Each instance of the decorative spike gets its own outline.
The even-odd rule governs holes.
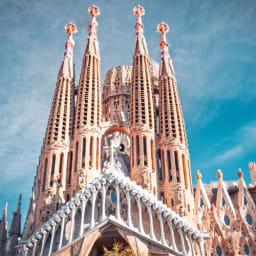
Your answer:
[[[97,20],[96,22],[96,18],[99,14],[100,16],[100,10],[97,6],[93,5],[88,8],[88,12],[91,17],[91,21],[90,21],[88,29],[89,33],[89,37],[90,35],[94,35],[96,36],[98,25]]]
[[[217,171],[217,175],[216,175],[218,179],[221,179],[223,176],[223,174],[221,170],[219,168]]]
[[[202,174],[201,174],[199,169],[197,169],[196,174],[196,179],[198,180],[202,178]]]
[[[169,53],[168,52],[168,47],[169,45],[166,38],[166,33],[170,32],[169,31],[169,27],[167,23],[161,22],[162,23],[158,24],[157,28],[157,32],[161,33],[160,45],[161,49],[161,55],[164,55],[165,52]],[[166,48],[166,52],[165,50]]]
[[[72,56],[73,54],[73,49],[75,45],[74,41],[72,37],[73,33],[77,33],[77,29],[76,25],[70,22],[71,23],[66,24],[65,26],[65,30],[68,35],[68,37],[67,41],[65,45],[65,56],[67,55]]]
[[[137,32],[137,33],[142,32],[143,32],[144,25],[143,25],[141,17],[142,16],[145,14],[145,10],[144,9],[141,5],[136,5],[138,6],[135,6],[133,10],[133,14],[137,17],[137,22],[136,20],[135,28]]]
[[[241,178],[243,177],[243,173],[240,167],[238,170],[238,177]]]

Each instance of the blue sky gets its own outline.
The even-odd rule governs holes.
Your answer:
[[[77,0],[11,0],[1,0],[0,9],[1,38],[0,43],[0,189],[0,215],[3,209],[5,201],[9,201],[9,222],[11,213],[15,210],[19,192],[23,194],[22,213],[25,215],[36,169],[55,87],[57,73],[63,56],[66,37],[63,26],[70,20],[78,26],[78,33],[74,35],[75,43],[74,58],[78,82],[89,19],[87,8],[93,3],[100,7],[101,14],[98,18],[99,27],[98,32],[102,60],[102,79],[111,66],[123,64],[130,65],[133,51],[135,18],[132,14],[133,7],[137,4],[143,5],[147,14],[143,17],[144,29],[150,55],[154,60],[159,61],[160,52],[159,45],[160,36],[156,31],[157,24],[164,21],[170,25],[170,31],[167,35],[178,83],[185,119],[191,157],[193,180],[197,167],[202,171],[204,183],[216,179],[216,169],[221,168],[226,180],[237,179],[237,169],[242,168],[245,174],[245,179],[249,184],[248,161],[256,161],[256,105],[256,39],[255,26],[256,2],[243,0],[230,1],[204,0],[163,0],[159,1],[151,0],[138,1],[130,0],[103,0],[99,1]]]

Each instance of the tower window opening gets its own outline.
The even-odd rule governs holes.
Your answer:
[[[144,165],[147,166],[147,143],[146,138],[147,137],[143,136],[143,144],[144,158]]]
[[[52,157],[52,162],[51,171],[51,175],[54,175],[55,164],[56,160],[56,156],[55,153]]]
[[[83,138],[83,143],[82,156],[84,159],[86,152],[86,138]]]
[[[157,151],[158,165],[158,176],[160,181],[164,180],[163,179],[162,175],[162,171],[161,156],[161,152],[159,148]]]
[[[168,163],[168,167],[169,181],[172,181],[172,175],[171,168],[172,170],[171,165],[171,153],[168,149],[167,153]]]
[[[155,169],[155,158],[154,143],[152,138],[151,141],[151,157],[152,161],[151,159],[152,163],[152,168],[154,172]]]
[[[93,137],[91,137],[90,142],[90,160],[89,165],[92,166],[93,164],[93,149],[94,151],[93,147],[93,144],[94,140],[93,142]]]
[[[77,172],[77,168],[78,156],[78,148],[79,144],[80,143],[76,142],[75,153],[75,161],[74,172]]]
[[[59,171],[60,175],[62,173],[63,165],[63,159],[64,155],[65,154],[61,153],[60,158]]]
[[[73,152],[71,151],[70,150],[69,161],[69,167],[68,180],[68,184],[70,184],[71,183],[71,179],[72,167],[73,156]]]
[[[43,181],[42,186],[42,192],[45,190],[46,176],[48,162],[48,158],[46,158],[44,164],[44,168],[43,179],[42,183]]]
[[[174,154],[175,160],[175,164],[177,176],[177,182],[180,182],[179,168],[178,157],[178,153],[176,150]]]
[[[136,151],[137,155],[136,156],[137,161],[137,165],[140,165],[140,156],[139,141],[139,136],[136,136]]]
[[[97,137],[96,153],[96,167],[98,170],[99,166],[99,150],[100,152],[99,147],[99,138]]]
[[[161,153],[162,153],[162,179],[165,179],[165,153],[163,149]]]

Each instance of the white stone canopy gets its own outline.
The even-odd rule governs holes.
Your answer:
[[[107,220],[118,223],[129,230],[165,248],[174,255],[196,255],[194,249],[194,241],[198,244],[201,256],[203,253],[203,248],[202,244],[203,238],[203,234],[187,223],[185,219],[181,217],[164,204],[121,173],[117,171],[114,163],[109,163],[103,170],[103,174],[78,193],[59,210],[28,239],[19,243],[18,248],[20,254],[25,255],[32,254],[33,255],[50,255],[71,243],[75,240],[96,228],[103,223],[107,223]],[[106,211],[109,203],[106,194],[111,185],[115,190],[116,196],[115,215],[111,214],[107,217]],[[127,217],[125,221],[121,215],[121,211],[120,196],[122,192],[125,197],[127,205]],[[143,206],[147,210],[149,218],[149,228],[150,232],[148,234],[144,231],[142,210]],[[137,226],[132,222],[133,209],[131,206],[132,199],[138,205],[138,221]],[[158,216],[160,239],[157,239],[154,230],[154,216]],[[67,228],[66,226],[67,220],[71,220],[69,227],[69,237],[64,245],[64,233]],[[168,223],[169,233],[169,237],[166,237],[164,223]],[[174,229],[179,237],[180,249],[178,249],[177,242],[177,236],[174,235]],[[85,216],[91,216],[85,229]],[[101,203],[97,204],[98,193],[101,193],[100,202]],[[77,217],[79,211],[79,225],[75,224]],[[97,209],[99,217],[97,221],[95,217]],[[185,245],[185,241],[189,241],[189,248]],[[49,241],[47,245],[45,241]]]

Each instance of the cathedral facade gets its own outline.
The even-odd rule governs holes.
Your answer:
[[[65,52],[57,78],[56,86],[33,188],[23,230],[20,232],[20,199],[7,237],[6,207],[0,225],[0,255],[104,255],[103,247],[110,248],[116,240],[142,255],[203,255],[211,256],[256,255],[256,163],[251,161],[248,165],[252,183],[247,187],[243,178],[243,172],[238,169],[238,179],[234,181],[224,181],[222,170],[217,171],[217,181],[204,185],[199,169],[196,174],[197,183],[193,187],[191,174],[190,157],[185,126],[175,73],[166,36],[169,26],[163,22],[156,27],[160,34],[159,63],[150,59],[145,38],[142,17],[145,13],[143,6],[136,6],[133,11],[136,17],[134,50],[132,58],[132,66],[114,66],[107,72],[103,88],[101,80],[101,60],[97,35],[98,24],[96,18],[100,14],[99,7],[91,6],[88,10],[91,17],[78,85],[76,85],[73,58],[74,41],[73,34],[77,32],[76,26],[70,22],[65,27],[68,37],[65,46]]]

